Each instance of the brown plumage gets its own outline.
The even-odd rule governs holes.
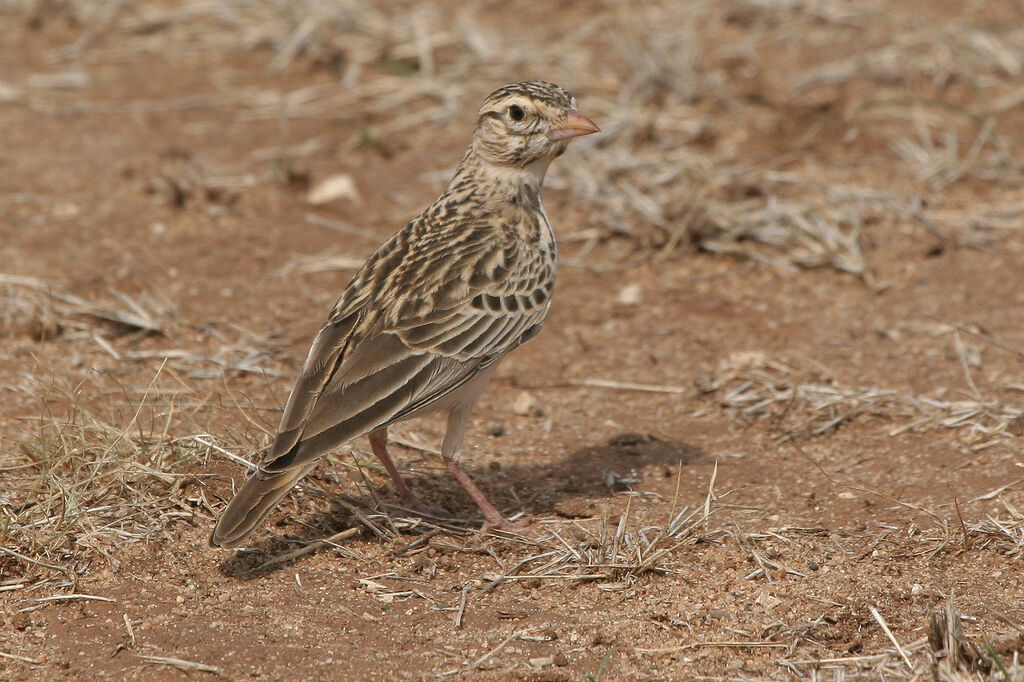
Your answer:
[[[472,409],[501,357],[536,334],[545,321],[555,280],[557,255],[553,232],[541,205],[541,184],[550,161],[563,152],[571,138],[599,131],[595,124],[575,111],[575,99],[561,87],[537,80],[502,86],[482,104],[469,148],[445,192],[426,210],[385,243],[354,276],[315,340],[288,400],[276,438],[258,461],[258,471],[244,483],[217,523],[210,540],[212,545],[228,547],[240,544],[288,492],[331,449],[360,436],[369,435],[373,451],[387,469],[406,505],[425,514],[443,511],[419,501],[406,486],[386,451],[388,425],[426,412],[447,411],[448,422],[441,453],[447,467],[475,501],[485,517],[484,529],[523,527],[504,518],[458,465],[465,426]]]

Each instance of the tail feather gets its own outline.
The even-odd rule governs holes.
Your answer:
[[[222,547],[233,547],[241,544],[252,531],[258,526],[295,484],[315,466],[316,461],[310,465],[280,472],[270,473],[259,471],[245,482],[226,508],[217,523],[210,538],[210,545]]]

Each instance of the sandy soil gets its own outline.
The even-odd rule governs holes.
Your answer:
[[[565,242],[556,299],[544,333],[503,362],[467,433],[467,468],[502,507],[534,516],[535,532],[525,539],[478,538],[476,509],[432,457],[412,448],[395,448],[416,492],[466,521],[433,534],[405,519],[394,537],[376,538],[341,503],[378,519],[398,501],[379,470],[352,467],[352,448],[338,453],[276,512],[249,552],[213,551],[205,538],[243,467],[210,449],[145,465],[181,477],[161,488],[124,476],[162,509],[144,533],[125,519],[121,535],[78,528],[50,551],[26,543],[33,529],[15,529],[24,498],[0,495],[4,546],[29,558],[0,557],[3,618],[0,675],[8,679],[389,679],[448,677],[523,680],[761,678],[901,679],[930,677],[936,659],[926,642],[930,612],[954,601],[968,633],[987,642],[1008,664],[1021,649],[1024,584],[1019,567],[1024,498],[1019,413],[1024,341],[1024,247],[1017,210],[993,230],[935,232],[913,215],[872,205],[863,210],[863,272],[775,265],[682,245],[667,252],[646,237],[578,235],[594,225],[594,205],[561,176],[545,194],[548,213]],[[167,308],[158,335],[21,314],[32,290],[9,280],[0,336],[0,428],[5,476],[14,484],[45,474],[46,465],[18,459],[40,448],[40,418],[70,419],[60,386],[122,429],[144,397],[150,402],[137,429],[179,437],[201,433],[242,457],[273,428],[296,366],[352,270],[297,269],[309,255],[361,258],[435,196],[463,149],[483,86],[460,89],[454,114],[352,143],[393,113],[366,105],[290,118],[263,114],[254,92],[339,87],[339,72],[314,54],[272,70],[273,50],[184,43],[171,31],[173,50],[137,49],[140,34],[113,33],[67,58],[53,56],[97,25],[73,21],[52,2],[0,15],[0,251],[0,274],[38,279],[87,301],[117,302],[114,291]],[[898,135],[916,135],[913,120],[855,113],[890,92],[864,78],[784,96],[778,81],[822,62],[887,44],[892,37],[868,19],[850,19],[850,44],[779,44],[753,73],[740,48],[784,13],[736,1],[703,42],[722,68],[725,95],[688,103],[693,120],[712,120],[715,134],[694,136],[683,148],[810,178],[826,177],[910,196],[955,212],[1019,202],[1019,173],[965,174],[941,187],[924,181],[892,145]],[[663,527],[683,508],[703,519],[645,571],[637,561],[574,566],[571,551],[549,570],[537,556],[563,546],[606,546],[625,515],[625,531]],[[928,25],[998,27],[1022,19],[1010,4],[979,3],[974,12],[936,5]],[[976,93],[955,79],[886,86],[968,107]],[[477,21],[515,34],[530,25],[522,4],[483,3]],[[334,173],[351,176],[359,197],[311,207],[306,189]],[[584,2],[547,16],[531,41],[567,34],[589,13]],[[253,570],[269,558],[350,527],[363,532],[270,569]],[[575,89],[583,111],[615,89],[573,78],[571,62],[549,77]],[[1024,119],[1013,105],[990,118],[1012,158]],[[397,429],[408,440],[436,445],[444,425],[430,418]],[[741,180],[722,190],[740,202],[772,193],[775,187]],[[979,128],[952,114],[963,161]],[[841,23],[828,2],[799,21]],[[309,150],[282,163],[274,149],[312,140]],[[45,84],[40,75],[84,73],[85,83]],[[440,45],[434,54],[440,74],[461,47]],[[598,158],[573,149],[561,160],[568,168]],[[390,72],[378,64],[361,77],[369,88]],[[356,235],[309,221],[308,214],[360,230]],[[410,116],[434,100],[409,99]],[[89,498],[95,508],[121,501]]]

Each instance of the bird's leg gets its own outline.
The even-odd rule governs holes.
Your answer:
[[[523,530],[531,524],[528,516],[514,521],[504,518],[500,512],[458,464],[465,429],[469,414],[472,409],[472,405],[454,408],[449,414],[447,429],[442,445],[442,456],[449,471],[470,496],[484,515],[485,521],[481,529],[484,534],[495,529],[509,531]]]
[[[404,505],[417,513],[438,517],[445,517],[449,514],[444,508],[424,502],[413,493],[399,473],[387,450],[387,427],[382,427],[370,432],[368,436],[372,451],[385,467],[402,499]]]

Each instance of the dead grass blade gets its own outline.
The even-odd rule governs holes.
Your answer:
[[[150,655],[138,655],[139,659],[148,663],[163,665],[174,667],[184,671],[195,671],[211,673],[219,676],[223,676],[223,671],[218,667],[184,659],[169,657]]]
[[[741,422],[767,421],[781,442],[823,436],[854,420],[869,417],[884,420],[887,424],[903,422],[901,426],[886,428],[889,436],[932,428],[948,428],[967,432],[975,450],[981,449],[1016,438],[1014,425],[1024,412],[1022,408],[983,398],[976,392],[976,399],[956,401],[903,393],[896,390],[874,386],[852,387],[842,386],[823,376],[820,368],[797,369],[784,362],[757,352],[735,353],[721,362],[713,375],[700,384],[700,391]]]

